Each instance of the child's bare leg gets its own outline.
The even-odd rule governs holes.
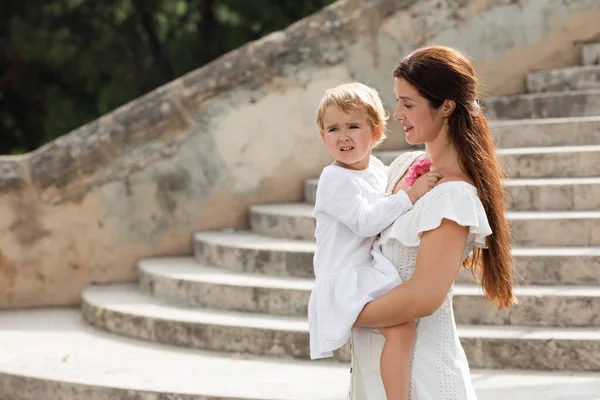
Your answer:
[[[386,394],[387,400],[408,400],[409,394],[410,367],[414,342],[416,334],[416,323],[413,321],[399,325],[385,328],[378,328],[386,340],[382,352],[380,363],[380,371]]]

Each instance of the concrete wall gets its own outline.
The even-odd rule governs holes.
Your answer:
[[[472,56],[489,95],[523,92],[525,72],[532,69],[576,65],[581,43],[600,37],[600,3],[595,0],[564,1],[554,0],[452,0],[440,1],[420,0],[341,1],[285,30],[235,51],[25,156],[0,158],[0,307],[16,307],[77,304],[81,290],[91,282],[130,281],[136,279],[136,263],[141,257],[190,253],[193,231],[247,225],[247,206],[257,203],[301,200],[304,179],[316,176],[329,159],[314,129],[314,110],[324,89],[352,79],[378,87],[387,105],[394,105],[391,72],[398,61],[411,50],[432,43],[456,46]],[[404,147],[401,133],[392,130],[384,148]]]

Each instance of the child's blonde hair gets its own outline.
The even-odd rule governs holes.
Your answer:
[[[376,133],[373,148],[377,146],[385,140],[386,136],[386,126],[388,115],[379,96],[378,92],[374,89],[358,82],[353,82],[340,85],[326,91],[321,101],[317,110],[317,127],[322,137],[324,134],[324,125],[323,118],[327,107],[334,105],[346,113],[359,110],[365,112],[368,121],[371,127]]]

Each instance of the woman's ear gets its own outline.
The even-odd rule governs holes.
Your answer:
[[[441,107],[442,116],[447,118],[448,117],[452,114],[455,109],[456,106],[456,102],[452,100],[444,100],[444,101]]]

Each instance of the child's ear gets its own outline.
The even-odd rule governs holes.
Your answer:
[[[383,125],[381,124],[379,124],[373,128],[373,142],[374,144],[378,142],[381,138],[383,133]]]

